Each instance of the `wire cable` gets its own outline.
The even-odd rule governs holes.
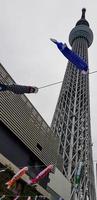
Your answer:
[[[89,74],[97,73],[97,71],[92,71],[94,72],[90,72]]]
[[[56,82],[48,85],[43,86],[37,89],[42,89],[43,88],[52,86],[58,84],[62,83],[64,81],[58,81],[60,82]]]
[[[44,88],[56,85],[62,83],[64,81],[60,81],[46,85],[43,86],[38,88],[39,90]],[[97,73],[97,71],[93,71],[93,72],[88,73],[91,74]]]

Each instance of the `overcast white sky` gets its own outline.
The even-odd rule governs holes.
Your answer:
[[[90,0],[73,0],[75,1],[67,0],[4,0],[0,0],[0,61],[15,81],[19,84],[34,85],[39,87],[62,80],[66,69],[67,61],[63,56],[57,49],[55,45],[50,42],[49,38],[55,38],[59,41],[66,42],[70,46],[68,40],[69,33],[81,16],[81,10],[84,6],[87,9],[86,18],[89,22],[94,34],[94,40],[92,45],[89,49],[89,60],[90,72],[97,70],[97,5],[97,0],[88,1]],[[50,126],[57,101],[61,86],[61,84],[58,85],[54,86],[43,89],[40,90],[38,94],[34,95],[32,94],[28,95],[28,97],[39,112]],[[91,129],[93,144],[93,150],[94,160],[97,160],[97,74],[91,74],[90,77],[90,94],[91,116]]]

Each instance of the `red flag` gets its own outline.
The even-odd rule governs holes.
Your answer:
[[[6,184],[8,189],[15,184],[15,182],[19,179],[28,171],[28,167],[26,167],[22,168],[21,170],[18,170],[20,171],[16,173],[18,174],[16,174],[12,177],[13,178],[9,180]]]
[[[40,180],[46,176],[47,176],[47,174],[53,170],[53,165],[50,165],[48,166],[43,170],[34,178],[29,181],[28,184],[35,184]]]

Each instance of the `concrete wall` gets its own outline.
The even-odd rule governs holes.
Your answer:
[[[50,180],[50,183],[48,183],[48,191],[54,190],[52,192],[52,194],[53,196],[55,191],[55,199],[57,199],[58,197],[59,196],[63,198],[65,200],[69,200],[70,196],[71,189],[71,185],[70,183],[63,175],[58,169],[58,168],[55,169],[55,173],[53,175],[52,172],[49,176]],[[57,198],[56,197],[57,195]]]

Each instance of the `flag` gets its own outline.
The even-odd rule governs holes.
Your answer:
[[[40,180],[46,176],[47,176],[48,173],[52,171],[53,167],[53,165],[48,165],[45,169],[40,172],[37,176],[29,181],[28,184],[35,184]]]
[[[10,91],[16,94],[32,93],[37,93],[38,92],[38,88],[34,86],[27,86],[14,84],[10,85],[8,85],[0,83],[0,91],[2,92],[6,91]]]
[[[21,169],[20,168],[19,172],[16,173],[6,184],[8,189],[13,186],[16,182],[18,180],[28,171],[28,167],[25,167]]]
[[[66,43],[64,44],[61,42],[56,41],[58,40],[52,39],[51,40],[52,42],[56,44],[58,48],[61,52],[71,63],[75,65],[77,69],[81,70],[86,72],[88,70],[88,66],[86,62],[79,56],[74,52],[67,47]]]

